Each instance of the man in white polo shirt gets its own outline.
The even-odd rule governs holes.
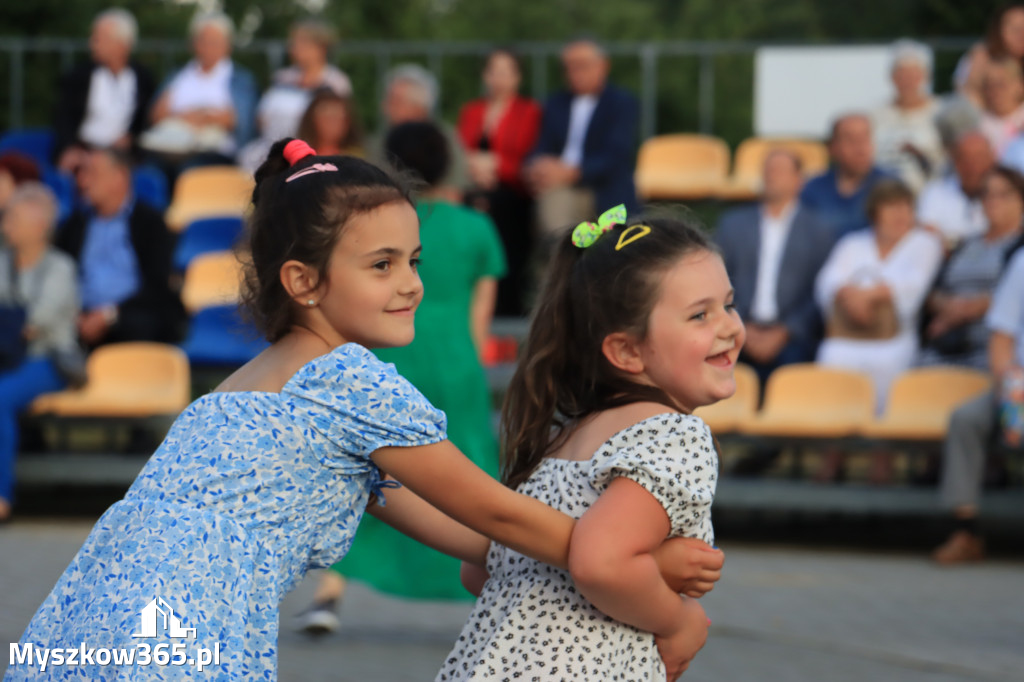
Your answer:
[[[94,20],[89,41],[91,60],[75,67],[63,77],[54,117],[55,145],[54,157],[60,170],[73,173],[84,160],[87,149],[116,147],[125,150],[132,148],[135,137],[144,128],[146,111],[154,92],[154,82],[148,70],[132,60],[131,55],[137,36],[137,24],[131,13],[121,7],[101,12]]]

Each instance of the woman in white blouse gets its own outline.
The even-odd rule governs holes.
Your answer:
[[[257,94],[254,78],[249,72],[232,61],[231,54],[234,27],[229,17],[217,12],[198,15],[190,26],[194,58],[176,73],[158,96],[150,115],[155,127],[143,135],[140,144],[148,150],[161,153],[186,155],[204,153],[219,156],[220,163],[230,163],[239,147],[251,138]]]
[[[827,322],[825,339],[819,348],[817,360],[821,364],[861,371],[872,377],[876,390],[876,409],[882,410],[892,381],[911,366],[918,348],[917,325],[924,300],[943,259],[943,248],[939,238],[915,225],[914,198],[910,190],[898,180],[885,180],[877,184],[868,198],[867,211],[872,227],[848,234],[837,243],[816,281],[815,296]]]

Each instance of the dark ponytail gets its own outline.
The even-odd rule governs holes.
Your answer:
[[[601,349],[604,338],[613,332],[626,332],[641,340],[646,336],[648,318],[660,294],[662,275],[685,255],[698,250],[714,251],[713,245],[700,228],[682,220],[660,218],[631,223],[650,226],[650,233],[617,250],[616,246],[626,226],[617,226],[585,250],[573,246],[569,231],[562,235],[548,269],[519,365],[507,391],[502,414],[502,481],[514,488],[527,479],[542,459],[566,442],[573,424],[595,412],[639,401],[652,401],[675,407],[672,401],[661,389],[632,382],[608,362]]]
[[[280,282],[280,268],[288,260],[296,260],[315,268],[322,282],[326,277],[331,255],[344,227],[352,217],[392,202],[412,202],[407,185],[383,170],[363,160],[347,156],[308,156],[291,165],[284,155],[284,148],[294,138],[286,138],[276,142],[255,174],[256,183],[252,195],[253,210],[248,220],[249,250],[244,269],[243,303],[268,340],[273,342],[285,335],[293,323],[295,305]],[[294,174],[318,163],[326,169],[306,174],[287,182]]]

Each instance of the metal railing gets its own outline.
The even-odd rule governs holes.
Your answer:
[[[682,87],[696,89],[696,104],[687,104],[691,120],[687,127],[707,134],[720,134],[715,108],[719,85],[716,62],[733,57],[749,60],[740,70],[753,82],[753,57],[759,48],[783,45],[779,43],[751,42],[672,41],[668,42],[617,42],[604,45],[613,59],[613,79],[638,93],[641,105],[640,133],[644,139],[663,130],[659,107],[665,104],[663,63],[680,59],[696,62],[696,77],[679,75],[686,70],[677,68],[672,76]],[[472,69],[463,64],[456,75],[459,86],[446,89],[458,91],[460,98],[445,97],[445,83],[452,84],[446,64],[456,58],[482,58],[495,46],[489,42],[383,41],[347,41],[337,51],[334,61],[344,67],[362,60],[372,61],[373,97],[356,81],[357,95],[376,121],[386,71],[397,61],[413,59],[423,62],[437,77],[442,86],[441,111],[448,115],[464,101],[479,92],[479,61],[475,61]],[[27,60],[39,57],[56,58],[61,72],[87,53],[88,45],[85,39],[0,37],[0,62],[7,67],[6,126],[12,128],[49,123],[38,114],[26,116],[26,80]],[[564,44],[553,42],[523,42],[512,45],[523,60],[525,92],[542,99],[558,83],[557,58]],[[189,45],[183,40],[141,40],[136,51],[143,61],[166,76],[189,57]],[[958,57],[975,41],[965,38],[940,38],[921,41],[932,47],[936,56],[935,81],[943,91]],[[282,40],[259,40],[234,48],[237,59],[261,62],[266,75],[286,62],[286,43]],[[667,129],[680,129],[679,121],[669,121]],[[4,97],[0,86],[0,116]],[[747,96],[752,100],[752,86]]]

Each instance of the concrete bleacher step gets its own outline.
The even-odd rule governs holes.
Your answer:
[[[949,510],[941,506],[936,488],[919,488],[900,485],[874,486],[859,483],[825,484],[799,480],[746,479],[723,478],[719,482],[714,504],[714,510],[757,512],[764,511],[785,511],[863,515],[871,514],[934,517],[948,516]],[[1024,488],[1016,487],[1002,490],[986,490],[982,496],[981,513],[987,519],[1024,521]]]
[[[835,513],[853,515],[877,515],[941,517],[949,512],[940,506],[938,494],[934,488],[919,488],[900,485],[874,486],[859,483],[823,484],[799,480],[755,479],[740,479],[725,477],[719,481],[714,507],[716,511]],[[149,457],[143,454],[53,452],[49,453],[35,453],[19,458],[16,473],[19,485],[25,487],[68,486],[86,488],[104,486],[129,487]],[[1024,521],[1024,488],[1014,487],[1007,489],[985,491],[982,502],[982,516],[992,520]]]

